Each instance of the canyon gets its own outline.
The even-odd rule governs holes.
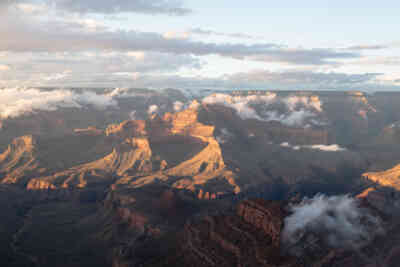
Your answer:
[[[89,106],[84,109],[62,107],[50,111],[40,110],[18,117],[1,119],[0,144],[0,207],[4,215],[0,225],[1,241],[0,252],[5,266],[111,266],[116,267],[145,266],[394,266],[399,256],[397,238],[400,234],[397,210],[399,205],[400,113],[397,103],[400,99],[400,94],[349,92],[222,91],[193,97],[173,89],[162,91],[132,89],[131,93],[117,96],[118,108],[110,107],[99,110]],[[282,232],[291,213],[290,207],[319,194],[330,196],[349,195],[357,199],[357,203],[382,222],[383,233],[358,250],[349,250],[331,247],[315,234],[306,235],[299,246],[304,253],[300,256],[289,253],[282,244]],[[320,244],[321,250],[315,249],[315,244]],[[158,106],[154,113],[150,106]]]

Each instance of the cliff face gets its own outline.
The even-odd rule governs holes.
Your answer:
[[[285,218],[286,213],[283,209],[281,204],[279,203],[263,201],[264,200],[256,200],[250,201],[246,200],[239,204],[237,210],[237,214],[246,222],[250,224],[272,238],[272,241],[275,246],[279,247],[280,243],[280,238],[281,232],[283,228],[283,222],[282,218]]]
[[[43,173],[47,170],[43,169],[39,169],[39,163],[36,158],[36,152],[35,150],[36,142],[32,136],[24,136],[19,138],[16,138],[0,156],[0,174],[5,175],[1,179],[1,183],[13,184],[21,182],[22,183],[26,182],[29,176],[35,175]]]
[[[118,185],[130,183],[134,188],[150,184],[157,180],[161,180],[173,187],[183,189],[188,189],[195,192],[203,189],[205,198],[216,198],[218,194],[239,192],[240,188],[235,184],[235,175],[225,166],[220,146],[213,136],[214,127],[205,125],[198,122],[198,112],[194,109],[190,109],[176,114],[168,114],[163,117],[154,116],[147,121],[125,121],[120,124],[109,126],[104,132],[106,140],[113,146],[113,151],[104,157],[94,161],[75,166],[65,170],[57,171],[50,175],[33,177],[28,184],[28,189],[35,190],[78,187],[76,188],[84,188],[91,184],[99,184],[110,185],[116,181]],[[212,180],[221,185],[207,190],[207,183]],[[176,149],[175,153],[170,153],[169,148]],[[79,134],[86,134],[86,131],[79,131]],[[177,145],[172,148],[169,143]]]
[[[379,172],[371,172],[363,174],[363,177],[374,182],[383,186],[391,187],[397,190],[400,190],[400,165],[398,165],[393,168],[385,171]]]
[[[189,190],[198,194],[199,198],[214,199],[219,195],[235,192],[240,192],[240,188],[235,181],[236,176],[225,164],[220,146],[213,135],[215,127],[203,124],[198,121],[198,110],[190,108],[186,110],[175,114],[167,113],[163,118],[155,117],[149,122],[148,131],[150,135],[151,144],[159,154],[165,156],[165,163],[162,167],[147,175],[140,175],[134,174],[125,176],[116,183],[119,184],[128,184],[132,187],[137,188],[152,184],[160,181],[174,188]],[[168,142],[183,142],[184,146],[177,145],[171,148],[176,150],[174,154],[172,150],[168,153],[164,150]],[[191,147],[191,151],[183,152]],[[180,157],[182,160],[175,160]],[[198,149],[201,145],[202,149]]]
[[[71,168],[65,171],[59,172],[49,176],[44,177],[34,178],[29,182],[27,186],[29,190],[64,188],[74,187],[83,188],[91,184],[97,184],[101,183],[108,184],[112,184],[115,179],[113,175],[123,175],[130,172],[139,173],[150,173],[153,169],[152,155],[147,138],[135,138],[133,139],[128,139],[123,143],[113,149],[112,153],[96,161]]]
[[[263,266],[267,267],[278,266],[303,266],[293,258],[280,256],[279,239],[284,217],[279,203],[269,202],[258,200],[253,201],[246,201],[238,205],[236,214],[229,215],[209,216],[202,219],[198,222],[188,223],[183,230],[182,240],[178,241],[177,255],[171,255],[162,263],[171,266],[192,266],[196,267],[223,266]],[[162,266],[162,264],[156,264],[150,266]]]

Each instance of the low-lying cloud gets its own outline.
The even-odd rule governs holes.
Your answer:
[[[175,101],[173,104],[173,108],[175,112],[178,112],[183,110],[185,106],[185,104],[183,102],[179,101]]]
[[[372,215],[368,210],[360,207],[358,200],[346,195],[329,197],[322,195],[318,195],[310,199],[305,199],[300,203],[291,207],[290,210],[293,214],[285,219],[285,223],[282,240],[284,247],[296,254],[302,253],[301,249],[295,249],[297,244],[302,243],[306,248],[307,236],[312,235],[316,237],[326,245],[336,248],[349,249],[357,249],[362,247],[369,243],[374,237],[382,231],[380,225],[380,220]]]
[[[225,128],[221,128],[219,132],[221,132],[216,136],[216,140],[217,140],[219,144],[223,144],[227,143],[231,139],[234,137],[234,134],[229,131],[229,130]]]
[[[152,115],[158,113],[159,109],[160,108],[156,105],[151,105],[150,107],[149,105],[148,111],[147,111],[149,115]]]
[[[79,93],[68,90],[56,90],[46,91],[32,88],[28,89],[8,88],[0,89],[0,118],[4,119],[7,118],[14,118],[23,115],[34,113],[40,111],[53,111],[62,108],[82,108],[88,105],[98,108],[113,107],[117,107],[118,103],[110,96],[97,94],[93,92],[85,92]]]
[[[337,144],[326,145],[322,144],[314,145],[301,145],[303,146],[297,145],[291,145],[291,144],[287,142],[284,142],[279,145],[282,147],[290,148],[294,150],[307,149],[323,151],[328,152],[342,152],[347,150],[347,149],[342,147]]]
[[[265,96],[249,96],[245,97],[237,96],[233,96],[225,94],[221,94],[217,93],[206,97],[201,101],[205,104],[217,104],[226,106],[234,109],[237,113],[243,120],[248,119],[256,119],[261,120],[263,119],[259,116],[254,108],[250,106],[252,104],[261,103],[265,104],[272,103],[276,96],[276,94],[272,94]]]
[[[264,121],[278,121],[287,126],[304,127],[310,124],[322,124],[317,119],[310,120],[316,117],[322,112],[322,103],[318,97],[308,96],[299,96],[279,97],[274,93],[270,93],[265,95],[233,96],[219,93],[205,97],[202,101],[203,104],[219,104],[234,109],[240,118],[244,120],[249,119],[254,119]],[[274,108],[273,105],[283,105],[284,111],[279,111]]]

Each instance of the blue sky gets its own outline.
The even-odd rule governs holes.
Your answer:
[[[119,0],[115,1],[99,0],[17,0],[0,2],[0,35],[3,41],[0,45],[0,87],[72,86],[109,87],[164,87],[223,88],[297,89],[370,90],[398,90],[400,86],[400,41],[397,36],[400,5],[398,1],[229,1],[194,0],[178,1],[154,0]]]

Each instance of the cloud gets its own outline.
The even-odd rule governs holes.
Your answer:
[[[68,90],[59,90],[45,91],[33,88],[29,89],[6,88],[4,89],[0,89],[0,118],[12,118],[40,111],[53,111],[62,108],[82,108],[89,105],[96,107],[94,108],[117,107],[117,102],[112,98],[105,95],[100,95],[93,92],[88,92],[78,93]]]
[[[106,0],[87,0],[83,1],[79,0],[44,0],[40,2],[43,3],[62,12],[87,13],[113,14],[120,13],[139,13],[153,15],[158,15],[160,14],[176,16],[181,16],[189,14],[193,11],[184,7],[181,1],[177,0],[112,0],[114,1]],[[19,3],[18,5],[29,11],[33,8],[30,7],[39,2],[38,1],[32,0],[15,0]]]
[[[355,45],[357,46],[352,46],[345,48],[348,50],[380,50],[389,48],[389,46],[385,45]]]
[[[296,71],[290,70],[287,71],[273,72],[266,70],[254,70],[256,71],[238,73],[225,77],[230,81],[239,84],[244,83],[256,85],[268,84],[273,85],[275,82],[283,85],[294,86],[294,85],[298,88],[322,87],[327,88],[332,88],[342,86],[350,86],[368,82],[380,75],[380,73],[349,74],[345,73],[333,72]]]
[[[177,75],[144,75],[139,79],[135,81],[138,86],[155,88],[159,87],[164,88],[169,87],[199,89],[205,88],[222,89],[250,89],[306,90],[353,90],[362,88],[369,89],[383,88],[380,85],[374,82],[380,74],[367,73],[363,74],[327,73],[320,73],[309,71],[301,71],[300,73],[295,71],[283,71],[279,72],[263,71],[252,71],[245,73],[240,73],[229,75],[224,75],[214,78],[199,76],[186,77]]]
[[[296,126],[298,127],[305,126],[308,119],[316,116],[316,114],[310,111],[302,109],[302,110],[293,111],[291,112],[287,115],[283,114],[280,116],[273,116],[266,119],[268,121],[280,121],[283,125],[292,126]]]
[[[269,93],[265,95],[234,96],[218,93],[205,97],[202,101],[203,104],[212,105],[219,104],[234,109],[240,118],[244,120],[249,119],[254,119],[262,121],[278,121],[285,125],[293,127],[307,127],[311,124],[317,124],[321,125],[322,123],[315,119],[310,121],[310,119],[318,116],[322,111],[322,103],[318,97],[309,96],[301,97],[295,96],[283,97],[278,97],[273,93]],[[278,110],[275,105],[280,105],[283,109]]]
[[[93,22],[88,24],[87,20],[76,20],[76,18],[55,18],[51,17],[47,20],[43,20],[25,14],[21,14],[10,11],[3,15],[0,27],[0,35],[2,39],[0,46],[0,51],[23,52],[29,51],[34,52],[80,52],[92,50],[102,51],[107,50],[122,52],[139,51],[149,52],[168,53],[179,55],[194,55],[198,56],[215,55],[243,60],[250,60],[268,62],[282,62],[291,64],[312,65],[328,65],[337,64],[337,60],[352,58],[359,58],[360,54],[350,51],[337,51],[333,49],[291,49],[281,45],[266,42],[248,45],[239,43],[218,43],[195,41],[189,39],[173,38],[166,38],[163,34],[151,32],[143,32],[132,30],[112,30],[105,27],[93,27]],[[79,3],[86,3],[86,1],[79,1]]]
[[[400,57],[398,56],[377,56],[371,57],[364,57],[357,60],[355,60],[351,62],[349,62],[349,64],[356,65],[370,65],[374,66],[377,65],[392,66],[396,66],[400,65]]]
[[[157,105],[151,105],[150,107],[149,105],[148,112],[146,112],[150,115],[154,114],[158,112],[159,108]]]
[[[229,130],[225,128],[221,128],[220,131],[219,135],[216,136],[216,140],[217,140],[219,144],[224,144],[234,137],[234,134],[229,131]]]
[[[35,87],[48,86],[79,87],[83,86],[118,87],[132,87],[133,82],[147,73],[154,72],[160,74],[174,72],[182,69],[189,70],[195,70],[200,68],[203,64],[197,58],[187,55],[178,55],[150,52],[139,52],[75,52],[53,53],[13,53],[9,52],[2,57],[2,61],[9,65],[13,66],[12,71],[0,73],[0,79],[5,81],[5,86],[22,86]],[[13,84],[10,82],[6,83],[7,80],[15,80],[20,82]],[[123,81],[122,85],[117,81]]]
[[[340,152],[347,151],[347,149],[342,147],[341,146],[337,144],[325,145],[321,144],[317,145],[301,145],[303,146],[296,145],[294,146],[287,142],[284,142],[279,145],[282,147],[290,148],[294,150],[307,149],[323,151],[328,152]]]
[[[244,39],[263,39],[262,37],[254,36],[242,33],[225,33],[211,30],[207,30],[199,28],[193,28],[188,31],[189,34],[193,34],[207,36],[213,35],[211,36],[217,36],[226,37]]]
[[[0,63],[0,71],[6,71],[10,70],[10,67],[7,65],[1,65]]]
[[[380,233],[381,229],[379,219],[372,216],[369,211],[360,207],[357,200],[348,196],[335,196],[329,197],[322,195],[318,195],[311,199],[305,199],[299,204],[291,207],[292,214],[285,219],[284,227],[282,237],[282,242],[286,248],[291,247],[294,254],[302,254],[301,248],[296,251],[296,244],[302,243],[302,246],[307,247],[307,236],[311,235],[315,236],[326,245],[331,247],[351,250],[360,248],[369,243],[373,237]]]
[[[242,42],[227,43],[198,41],[192,39],[186,33],[181,36],[173,31],[167,34],[110,28],[96,20],[94,16],[87,17],[70,13],[76,10],[86,13],[104,9],[116,11],[109,7],[128,5],[132,10],[140,4],[155,6],[171,5],[182,6],[170,1],[119,1],[108,1],[48,0],[44,12],[47,16],[35,16],[36,11],[43,9],[42,1],[18,0],[16,1],[0,1],[1,20],[0,29],[0,54],[9,54],[2,57],[2,64],[13,66],[12,72],[0,72],[0,86],[37,86],[106,87],[166,87],[230,89],[235,88],[251,89],[258,88],[294,90],[310,90],[321,89],[350,90],[356,88],[382,88],[399,89],[395,81],[390,81],[383,84],[374,81],[381,73],[350,74],[335,72],[324,72],[292,70],[276,72],[265,70],[259,70],[242,73],[228,74],[213,78],[197,76],[192,73],[187,77],[171,73],[187,73],[204,67],[204,56],[217,55],[221,57],[240,60],[299,65],[303,70],[305,66],[316,68],[337,66],[343,63],[343,59],[356,60],[362,58],[359,50],[334,49],[324,48],[320,49],[292,48],[279,44],[260,41],[249,44]],[[198,34],[223,35],[240,38],[247,36],[239,33],[227,34],[217,31],[196,28],[191,29]],[[52,11],[53,6],[66,12],[62,16]],[[73,70],[67,75],[63,74],[65,70]],[[6,8],[12,3],[13,8]]]
[[[314,145],[306,147],[309,148],[324,151],[331,152],[346,151],[346,149],[339,146],[340,145],[334,144],[332,145]]]
[[[130,112],[129,116],[131,120],[137,120],[137,114],[135,113],[138,113],[134,110]]]
[[[239,96],[235,97],[230,95],[224,94],[214,94],[204,98],[202,101],[203,104],[218,104],[226,106],[231,108],[235,110],[240,118],[244,120],[247,119],[252,119],[263,120],[259,115],[254,108],[249,105],[251,104],[260,103],[267,104],[271,103],[275,98],[277,94],[271,94],[264,96],[253,96],[243,97]]]
[[[15,5],[16,8],[24,13],[29,14],[39,14],[44,12],[48,9],[47,8],[44,4],[40,4],[24,3],[21,1],[23,3],[19,3]],[[18,2],[18,1],[19,0],[15,1]]]
[[[93,61],[82,53],[66,53],[65,58],[46,60],[46,55],[42,61],[39,56],[33,58],[26,53],[8,53],[9,56],[5,62],[14,66],[12,72],[0,72],[0,87],[18,86],[37,87],[45,86],[80,87],[130,87],[159,89],[166,88],[177,88],[194,90],[207,88],[227,90],[237,89],[242,90],[262,89],[267,90],[358,90],[374,91],[379,90],[399,90],[400,86],[395,84],[395,79],[383,83],[379,81],[380,74],[367,73],[363,74],[325,73],[321,74],[310,71],[306,72],[302,71],[300,76],[294,71],[274,73],[266,70],[264,79],[252,79],[254,72],[226,75],[216,77],[194,76],[186,76],[170,73],[168,69],[168,56],[163,60],[157,62],[157,56],[153,60],[147,59],[143,65],[134,60],[130,62],[128,57],[116,56],[115,60],[111,57],[108,61],[100,56],[93,56]],[[173,73],[173,65],[178,69],[196,69],[203,65],[195,59],[175,57],[170,53],[171,61],[170,65]],[[74,71],[61,80],[44,81],[44,77],[55,73],[62,73],[66,67]],[[65,53],[55,53],[51,58],[58,56]],[[126,60],[129,62],[122,64],[117,64]],[[78,58],[82,55],[80,65]],[[151,70],[153,65],[155,73]],[[313,79],[316,75],[319,79]]]
[[[186,32],[178,32],[170,31],[165,33],[164,32],[163,37],[166,39],[180,39],[182,40],[189,39],[190,35],[190,33]]]
[[[68,71],[65,71],[61,73],[57,73],[51,74],[47,76],[45,76],[42,78],[46,81],[48,81],[61,80],[67,77],[71,72],[71,71],[66,70]]]
[[[183,109],[185,105],[184,103],[180,101],[177,101],[173,103],[173,108],[175,112],[179,112],[179,111],[183,110]]]
[[[322,112],[322,103],[318,97],[297,96],[296,96],[288,96],[290,97],[284,99],[284,101],[290,110],[294,110],[299,106],[303,107],[312,108],[318,111],[318,112]]]

